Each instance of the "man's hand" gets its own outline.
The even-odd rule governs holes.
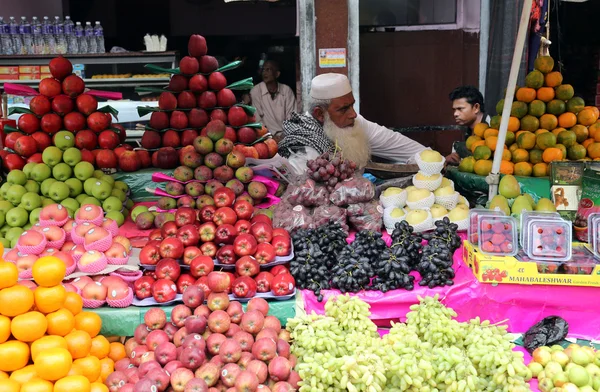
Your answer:
[[[456,152],[452,153],[446,157],[446,164],[448,164],[456,166],[460,163],[460,157]]]

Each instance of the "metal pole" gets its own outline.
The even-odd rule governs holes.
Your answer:
[[[490,22],[490,4],[491,0],[481,0],[480,7],[480,35],[479,58],[479,89],[485,98],[486,81],[487,75],[488,52],[489,44]]]
[[[513,101],[519,70],[528,29],[532,4],[532,0],[524,0],[522,12],[517,36],[515,44],[512,63],[505,97],[497,143],[491,173],[487,176],[486,181],[489,185],[489,199],[496,195],[499,181],[499,171],[504,148],[507,129]]]
[[[314,0],[298,0],[299,18],[298,22],[299,26],[300,44],[300,60],[301,74],[302,96],[302,102],[303,112],[308,111],[308,107],[309,103],[311,82],[316,74],[316,37]]]
[[[348,0],[348,75],[350,80],[355,101],[354,109],[359,114],[360,102],[360,93],[359,89],[360,85],[360,45],[359,22],[359,0]]]

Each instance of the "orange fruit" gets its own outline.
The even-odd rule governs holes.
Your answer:
[[[477,147],[479,146],[483,146],[485,145],[485,141],[483,140],[482,140],[474,142],[471,146],[471,152],[474,152]]]
[[[544,149],[543,158],[544,162],[549,163],[553,161],[563,160],[563,153],[560,148],[552,147],[545,150]]]
[[[583,145],[579,144],[575,144],[569,148],[568,151],[568,158],[571,160],[578,160],[583,159],[585,158],[587,154],[587,150],[586,149]]]
[[[5,289],[3,288],[11,287],[17,284],[18,278],[18,270],[15,264],[8,262],[2,261],[0,264],[0,289]],[[0,243],[1,250],[3,251],[3,247]]]
[[[506,160],[502,160],[501,162],[500,169],[500,173],[503,174],[513,174],[514,172],[514,164],[511,162]]]
[[[588,127],[588,131],[590,138],[595,138],[598,133],[600,133],[600,121],[597,121],[597,122],[593,124]]]
[[[105,381],[109,374],[110,375],[113,371],[114,373],[114,361],[111,359],[107,357],[100,360],[101,368],[101,372],[100,376],[103,382]]]
[[[16,285],[14,286],[0,290],[0,314],[10,317],[18,316],[27,312],[31,309],[34,303],[34,293],[28,288],[21,285]]]
[[[53,385],[51,382],[38,378],[36,378],[25,383],[21,385],[20,392],[53,392]]]
[[[540,134],[536,138],[536,147],[541,150],[544,150],[548,148],[553,147],[556,145],[557,141],[557,137],[553,134],[549,132],[548,132]]]
[[[46,256],[37,260],[32,267],[32,272],[34,280],[39,286],[48,287],[59,285],[65,277],[66,269],[65,263],[59,258],[52,256]]]
[[[572,86],[568,84],[562,84],[556,87],[555,88],[555,92],[557,99],[561,100],[566,101],[570,99],[574,96],[574,90]]]
[[[592,109],[584,108],[584,109],[579,112],[578,111],[577,117],[578,123],[585,126],[589,126],[593,124],[598,120],[598,116],[596,114]]]
[[[0,391],[5,392],[20,392],[21,385],[20,385],[17,381],[8,379],[2,379],[4,380],[0,380]]]
[[[516,96],[517,100],[523,102],[529,103],[536,99],[536,90],[532,88],[524,87],[517,89]]]
[[[471,147],[473,143],[483,140],[478,136],[474,135],[472,135],[468,137],[465,142],[466,146],[466,148],[470,150]]]
[[[11,319],[5,316],[0,316],[0,343],[3,343],[7,341],[10,336],[11,332],[10,326],[11,324]]]
[[[71,367],[73,359],[69,351],[63,348],[50,348],[39,353],[34,362],[35,369],[39,377],[45,380],[53,381],[61,379],[67,375]]]
[[[519,130],[520,128],[520,120],[516,117],[511,116],[510,118],[509,116],[508,131],[513,132],[515,132]]]
[[[514,175],[519,176],[531,176],[532,172],[532,164],[528,162],[520,162],[515,164],[514,171]]]
[[[509,161],[512,159],[512,155],[511,151],[505,148],[503,151],[502,158],[502,160]]]
[[[576,140],[578,143],[582,143],[584,141],[589,138],[589,131],[587,127],[580,124],[576,124],[569,130],[574,132],[576,136]]]
[[[92,312],[88,312],[84,311],[75,316],[75,328],[78,330],[86,331],[92,338],[98,335],[100,332],[102,324],[102,320],[98,314]]]
[[[67,292],[66,295],[65,301],[63,305],[64,308],[67,309],[74,315],[81,313],[83,306],[83,302],[81,297],[79,294],[72,292]]]
[[[52,313],[45,315],[48,322],[48,327],[47,334],[52,335],[64,336],[72,331],[75,325],[74,316],[69,310],[63,308]]]
[[[536,164],[542,162],[543,162],[542,156],[543,152],[542,150],[538,149],[533,149],[529,151],[529,162],[535,165]]]
[[[585,106],[584,109],[591,109],[594,113],[597,119],[600,118],[600,109],[598,107],[594,106]]]
[[[119,342],[111,342],[110,345],[110,350],[108,355],[108,359],[109,358],[115,362],[126,357],[126,355],[125,348],[123,344]]]
[[[561,73],[557,71],[555,71],[549,73],[545,75],[545,85],[549,87],[556,87],[562,84],[563,78]]]
[[[514,163],[525,162],[529,160],[529,154],[527,150],[523,149],[516,149],[516,150],[512,152],[512,162]]]
[[[37,377],[37,374],[33,365],[28,365],[21,369],[15,371],[10,375],[10,379],[14,380],[22,384],[33,379]]]
[[[552,57],[550,56],[538,56],[534,61],[534,68],[538,70],[544,74],[548,74],[549,73],[553,70],[554,66],[554,61]]]
[[[484,139],[486,139],[491,136],[498,136],[499,131],[496,129],[492,128],[488,128],[484,133]]]
[[[558,117],[558,123],[560,127],[566,128],[570,128],[577,124],[577,116],[573,113],[569,112],[565,112]]]
[[[84,331],[76,330],[64,336],[68,346],[68,349],[74,359],[82,358],[88,355],[91,348],[91,338],[89,334]]]
[[[32,342],[42,337],[46,332],[48,324],[46,318],[42,313],[35,311],[31,311],[13,318],[11,324],[11,334],[18,340],[24,342]]]
[[[31,343],[31,358],[35,361],[38,355],[42,352],[51,348],[62,348],[68,350],[68,346],[66,341],[63,337],[59,336],[45,336]]]
[[[517,143],[519,147],[520,148],[528,150],[534,148],[536,143],[536,136],[534,133],[530,132],[527,132],[523,133],[517,137]]]
[[[539,122],[540,120],[540,127],[544,129],[551,130],[555,129],[558,125],[558,121],[557,117],[551,114],[545,114],[540,117]]]
[[[51,287],[38,287],[34,292],[35,302],[37,309],[41,312],[45,314],[51,313],[56,311],[62,307],[64,303],[66,296],[66,289],[61,284]]]
[[[485,139],[485,144],[490,150],[495,151],[498,137],[496,136],[490,136]]]
[[[588,138],[584,142],[580,143],[587,149],[587,148],[590,144],[599,141],[592,138]]]
[[[101,365],[100,360],[96,357],[90,355],[76,360],[72,363],[78,367],[82,370],[82,375],[86,377],[90,382],[90,383],[96,381],[100,377],[101,371]]]
[[[0,344],[0,371],[11,372],[20,369],[26,366],[29,360],[30,351],[29,347],[26,343],[15,340],[11,340],[4,343]]]
[[[534,133],[536,136],[543,133],[546,133],[550,132],[546,129],[541,128],[537,130]]]
[[[587,152],[589,157],[592,159],[600,158],[600,143],[598,142],[593,142],[595,143],[590,143],[587,148]]]
[[[103,335],[98,335],[92,339],[92,345],[90,350],[90,354],[100,359],[106,358],[110,351],[110,343]]]
[[[489,128],[489,126],[487,123],[483,122],[482,122],[475,125],[473,130],[473,134],[482,138],[485,131],[485,130]]]
[[[53,392],[71,392],[75,391],[80,392],[90,392],[91,388],[90,382],[86,377],[79,375],[69,376],[63,378],[59,380],[55,383]]]
[[[90,392],[109,392],[109,391],[108,387],[103,384],[98,382],[95,382],[91,384],[91,387]]]
[[[537,90],[537,99],[547,103],[554,99],[555,95],[555,90],[551,87],[542,87]]]
[[[8,379],[9,377],[8,373],[4,372],[5,371],[0,371],[0,380],[4,379]]]
[[[533,166],[532,173],[534,177],[545,177],[548,175],[548,171],[549,165],[543,162],[539,162],[541,163],[538,163]]]

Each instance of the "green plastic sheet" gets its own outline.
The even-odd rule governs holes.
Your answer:
[[[125,183],[129,186],[131,193],[130,197],[134,202],[151,201],[155,201],[159,199],[159,197],[147,191],[146,188],[157,188],[159,184],[152,181],[152,174],[158,172],[163,173],[172,177],[173,170],[166,170],[154,168],[148,168],[135,172],[118,172],[112,175],[115,180],[126,182]]]
[[[488,198],[488,191],[489,187],[485,180],[485,177],[470,173],[459,172],[457,168],[449,168],[445,175],[454,182],[456,190],[467,198],[471,204],[480,205],[485,205]],[[521,192],[531,194],[535,201],[541,198],[551,198],[550,193],[550,182],[549,177],[525,177],[515,176],[521,187]]]
[[[102,318],[102,325],[101,334],[107,336],[133,336],[134,330],[139,324],[144,322],[143,318],[146,312],[153,308],[151,307],[139,307],[132,306],[125,308],[117,308],[103,307],[95,309],[85,309],[96,313]],[[296,314],[295,308],[296,298],[283,301],[269,301],[270,308],[269,314],[276,316],[285,327],[288,318],[293,318]],[[161,307],[169,317],[174,306]],[[246,308],[246,304],[242,304],[244,311]]]

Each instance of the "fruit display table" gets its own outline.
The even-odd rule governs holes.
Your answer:
[[[569,337],[596,340],[600,339],[600,330],[594,327],[600,323],[600,314],[597,310],[596,288],[542,285],[527,285],[505,284],[495,285],[479,282],[462,259],[463,246],[454,253],[454,267],[456,274],[453,286],[439,287],[432,289],[416,285],[413,291],[395,290],[384,293],[376,291],[361,292],[355,295],[370,304],[373,322],[381,326],[389,326],[390,321],[398,321],[400,315],[406,315],[411,305],[418,303],[418,297],[439,295],[445,305],[454,309],[458,314],[458,321],[464,321],[478,316],[484,319],[488,319],[491,323],[506,322],[511,332],[523,333],[543,318],[554,315],[562,317],[569,322]],[[324,304],[329,297],[337,295],[340,291],[334,290],[321,291],[325,299],[320,303],[312,292],[303,289],[304,310],[308,313],[314,310],[318,313],[324,313]]]
[[[485,180],[485,177],[471,173],[460,172],[455,168],[449,168],[446,173],[446,177],[450,179],[454,182],[457,191],[464,195],[470,195],[470,201],[477,197],[477,204],[483,203],[487,201],[488,191],[488,185]],[[550,186],[549,177],[527,177],[515,176],[519,183],[522,193],[531,194],[535,199],[542,198],[551,198],[550,193]]]
[[[131,336],[136,327],[143,322],[144,314],[153,307],[141,307],[132,306],[125,308],[117,308],[103,307],[95,309],[86,309],[86,310],[95,312],[102,318],[102,327],[101,334],[107,336]],[[295,308],[295,299],[281,301],[269,301],[270,310],[270,314],[274,315],[281,321],[282,325],[286,324],[288,318],[292,318],[296,315]],[[162,308],[169,318],[174,306],[166,306]],[[244,311],[247,304],[243,304]]]

